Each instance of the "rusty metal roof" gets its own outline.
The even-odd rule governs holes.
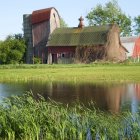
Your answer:
[[[34,24],[42,22],[50,19],[50,15],[51,11],[53,8],[53,7],[50,8],[38,10],[32,12],[31,20],[32,24]]]

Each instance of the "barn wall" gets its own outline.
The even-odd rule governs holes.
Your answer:
[[[46,63],[47,61],[47,50],[46,46],[50,32],[50,25],[49,21],[46,21],[32,25],[33,42],[34,52],[34,57],[38,57],[41,58],[43,63]]]
[[[53,54],[58,53],[71,52],[75,52],[75,48],[77,47],[71,46],[54,46],[52,47],[48,47],[48,53],[55,53]]]
[[[78,46],[76,49],[75,54],[75,58],[76,62],[85,63],[89,63],[93,62],[97,60],[102,60],[104,59],[105,51],[105,46],[103,45],[94,45],[92,46]]]
[[[33,46],[36,47],[42,42],[47,42],[49,36],[50,30],[49,26],[50,28],[49,21],[45,21],[40,23],[39,23],[32,26],[33,41]]]
[[[126,60],[127,58],[127,52],[122,48],[124,47],[120,47],[119,50],[120,54],[119,55],[119,60],[122,61]]]
[[[96,60],[100,60],[104,59],[105,49],[106,48],[102,45],[97,45],[99,46],[76,46],[78,47],[74,46],[54,46],[56,47],[52,46],[53,47],[49,46],[48,49],[48,64],[52,64],[54,59],[57,59],[55,63],[75,63],[73,62],[80,63],[90,63]]]
[[[60,27],[60,21],[59,16],[56,10],[54,8],[52,9],[51,10],[50,15],[50,19],[36,24],[33,24],[32,28],[33,40],[34,52],[34,56],[37,57],[41,58],[43,63],[47,63],[48,55],[47,49],[46,45],[48,41],[48,39],[50,35],[56,28]]]
[[[124,61],[126,58],[126,52],[122,47],[121,43],[120,42],[119,31],[119,27],[117,25],[113,25],[111,30],[109,31],[108,38],[106,46],[106,58],[104,59],[111,61]]]
[[[48,64],[52,64],[53,62],[53,57],[55,54],[57,58],[57,62],[55,63],[71,63],[74,61],[73,57],[74,59],[75,52],[75,48],[77,47],[71,46],[67,47],[69,46],[61,46],[53,47],[55,46],[51,47],[48,47]]]
[[[57,11],[53,8],[51,11],[50,20],[50,33],[52,33],[55,29],[60,27],[60,18]]]

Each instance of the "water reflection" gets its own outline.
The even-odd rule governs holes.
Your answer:
[[[12,96],[10,95],[19,95],[23,94],[24,88],[25,87],[21,84],[17,84],[14,83],[10,84],[0,84],[0,98]]]
[[[66,104],[70,104],[76,101],[77,102],[81,102],[85,104],[86,105],[91,101],[95,102],[96,107],[101,108],[99,109],[108,111],[109,110],[114,112],[118,112],[121,110],[127,109],[132,111],[134,114],[138,109],[138,108],[140,101],[140,84],[92,84],[86,83],[82,84],[78,84],[60,83],[62,82],[56,83],[51,83],[53,82],[48,83],[33,81],[34,82],[22,83],[1,84],[0,85],[0,97],[5,97],[13,95],[20,95],[26,92],[27,91],[32,90],[35,95],[37,94],[41,94],[42,95],[46,98],[50,97],[52,99]]]

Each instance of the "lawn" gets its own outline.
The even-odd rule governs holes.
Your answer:
[[[59,65],[28,65],[22,64],[24,65],[1,65],[0,68],[0,82],[17,81],[26,81],[24,82],[31,80],[41,80],[49,82],[52,81],[62,81],[78,83],[81,82],[94,82],[92,83],[101,82],[140,82],[140,65],[130,64],[104,64],[79,64]]]

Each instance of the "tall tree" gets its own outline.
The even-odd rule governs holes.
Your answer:
[[[61,19],[60,17],[60,26],[61,28],[65,27],[69,27],[68,26],[62,17]]]
[[[0,42],[0,63],[3,64],[19,63],[22,61],[23,61],[23,59],[25,51],[26,46],[25,43],[24,38],[17,34],[12,36],[11,35],[7,36],[7,38],[3,41]]]
[[[119,25],[121,32],[121,36],[126,36],[131,35],[132,31],[131,30],[131,17],[126,15],[125,12],[124,14],[118,4],[117,0],[112,0],[110,1],[103,6],[100,4],[99,4],[88,13],[86,17],[89,23],[89,25],[102,25],[111,24],[115,24],[115,23]]]
[[[135,35],[140,35],[140,15],[134,18],[134,25],[135,23],[134,28]]]

